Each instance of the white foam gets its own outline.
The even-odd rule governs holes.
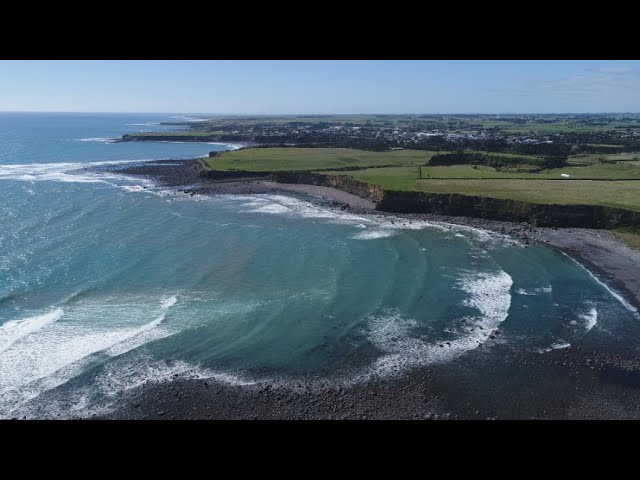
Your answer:
[[[296,198],[284,195],[258,194],[259,195],[237,197],[237,199],[243,201],[242,206],[254,207],[252,211],[260,211],[264,213],[279,214],[284,214],[304,218],[311,218],[326,219],[334,223],[349,224],[357,228],[365,228],[373,226],[380,226],[393,227],[392,222],[378,219],[373,216],[361,215],[356,215],[352,214],[325,208]],[[397,226],[397,228],[414,228],[417,229],[424,228],[426,222],[405,221],[405,227]],[[231,200],[234,197],[228,196]],[[271,207],[266,209],[262,207]]]
[[[210,201],[213,199],[208,195],[188,193],[181,190],[161,188],[148,188],[141,190],[147,193],[152,194],[159,197],[171,197],[164,200],[170,203],[175,200],[178,201]]]
[[[38,383],[37,388],[32,389],[32,396],[25,395],[29,392],[22,392],[22,398],[15,395],[6,399],[10,401],[0,406],[0,417],[25,416],[29,418],[86,418],[96,414],[105,414],[112,410],[119,396],[127,391],[153,381],[159,382],[179,377],[184,378],[201,378],[198,367],[182,362],[167,363],[154,361],[146,356],[139,356],[133,363],[128,359],[114,359],[104,367],[104,371],[96,376],[90,385],[77,388],[72,391],[64,391],[54,396],[42,394],[54,387],[50,377]],[[45,382],[51,388],[45,388]]]
[[[130,161],[106,161],[104,162],[88,162],[84,163],[80,162],[68,163],[70,162],[52,163],[0,165],[0,180],[41,181],[50,181],[74,183],[106,183],[104,179],[108,177],[117,178],[123,177],[112,173],[93,172],[84,170],[92,167],[131,163],[138,163]]]
[[[431,363],[447,361],[477,347],[488,340],[500,323],[507,318],[511,302],[510,290],[513,282],[510,276],[504,271],[496,273],[476,273],[466,275],[459,283],[460,289],[470,295],[463,303],[468,306],[477,310],[479,315],[467,318],[460,337],[447,341],[429,342],[426,338],[412,335],[412,331],[419,325],[416,320],[403,318],[398,311],[390,311],[380,316],[374,316],[369,319],[369,339],[377,347],[384,352],[364,374],[359,374],[356,380],[367,380],[374,376],[386,376],[399,374],[410,368]]]
[[[165,319],[165,315],[163,314],[151,322],[142,326],[131,333],[130,333],[128,337],[106,350],[106,353],[111,356],[118,356],[123,354],[150,342],[164,338],[171,335],[172,333],[166,330],[156,329]]]
[[[35,397],[28,402],[20,404],[12,410],[11,415],[27,416],[29,418],[85,418],[98,414],[104,415],[115,409],[120,399],[129,391],[147,384],[183,379],[214,380],[232,385],[249,386],[264,382],[272,382],[269,379],[259,382],[244,378],[231,372],[218,372],[182,361],[167,362],[154,360],[146,355],[140,355],[133,361],[129,358],[116,359],[105,365],[104,370],[95,377],[91,384],[72,391],[68,391],[50,398]]]
[[[255,208],[250,211],[261,213],[269,213],[273,214],[290,213],[291,211],[290,209],[284,206],[277,204],[269,204],[271,205],[266,205]]]
[[[174,118],[182,121],[193,122],[203,122],[211,120],[210,118],[206,118],[196,117],[181,115],[175,115],[170,118]]]
[[[552,292],[552,288],[553,287],[550,286],[546,287],[540,287],[530,290],[522,288],[516,289],[515,292],[520,295],[530,296],[537,295],[537,293],[550,293]]]
[[[166,296],[162,298],[160,302],[161,304],[161,308],[163,309],[167,309],[171,307],[177,303],[177,297],[176,295],[172,295],[167,297]]]
[[[74,139],[77,141],[83,142],[104,143],[112,143],[116,140],[114,138],[98,137],[89,137],[91,138],[86,138]]]
[[[563,340],[558,340],[550,345],[550,349],[562,349],[567,348],[571,346],[571,344]],[[551,350],[546,350],[549,351]]]
[[[123,185],[125,186],[121,186],[121,188],[129,192],[145,192],[147,189],[143,187],[145,186],[139,185]]]
[[[8,349],[15,343],[30,334],[37,331],[58,320],[64,315],[64,311],[60,307],[49,312],[19,320],[8,321],[0,326],[0,353]]]
[[[588,269],[579,262],[569,255],[562,251],[563,254],[574,262],[584,270],[598,283],[602,286],[628,310],[634,313],[636,318],[640,318],[640,316],[636,308],[624,299],[621,295],[616,292],[603,282]]]
[[[481,273],[471,274],[462,280],[462,289],[470,294],[470,298],[465,300],[465,304],[479,310],[482,316],[477,319],[477,325],[481,326],[485,329],[492,329],[507,318],[511,302],[510,290],[513,283],[512,278],[505,272],[501,270],[499,273]]]
[[[114,396],[148,383],[157,382],[178,378],[189,379],[202,379],[207,378],[207,371],[198,366],[182,361],[169,362],[152,360],[148,357],[142,357],[133,362],[129,360],[112,363],[106,366],[105,371],[97,377],[94,384],[98,394],[109,396]]]
[[[370,230],[361,232],[354,235],[350,238],[361,240],[368,240],[391,237],[395,235],[399,232],[389,229],[381,229],[379,230]]]
[[[50,317],[46,328],[41,328],[29,335],[22,335],[11,342],[0,355],[0,416],[4,416],[29,401],[79,375],[99,360],[95,355],[99,354],[116,357],[148,343],[173,334],[177,330],[163,326],[166,314],[162,313],[150,322],[140,325],[137,320],[148,307],[132,300],[121,304],[114,298],[100,298],[75,302],[65,307],[64,321],[54,323]],[[95,317],[102,318],[108,311],[110,320],[106,323],[94,322]],[[163,299],[166,308],[175,303],[172,297]],[[42,319],[32,325],[45,323]],[[160,312],[162,304],[157,307]]]
[[[396,234],[403,230],[419,230],[427,228],[453,232],[458,237],[471,238],[489,245],[507,243],[513,245],[524,246],[519,241],[507,236],[473,227],[430,221],[409,219],[401,217],[383,216],[372,214],[354,214],[338,210],[327,208],[288,195],[260,194],[239,196],[227,195],[220,195],[232,201],[240,201],[242,207],[250,207],[239,212],[248,212],[281,215],[302,218],[324,219],[331,223],[349,225],[359,229],[369,228],[377,230],[381,233],[369,234],[355,234],[352,238],[365,240],[388,237]]]
[[[526,289],[520,288],[518,289],[516,289],[515,292],[520,295],[531,296],[536,295],[536,293]]]
[[[229,150],[237,150],[245,147],[245,145],[241,144],[232,144],[216,142],[205,142],[206,144],[215,145],[221,145],[229,148]]]
[[[57,328],[41,330],[38,335],[28,335],[12,345],[0,355],[0,393],[15,389],[50,375],[93,354],[110,348],[158,325],[162,321],[157,319],[139,328],[94,328],[90,329],[85,326],[72,323],[58,323]]]
[[[598,313],[596,308],[591,308],[591,310],[587,313],[579,315],[580,318],[585,321],[585,327],[587,332],[588,332],[596,325],[598,316]]]

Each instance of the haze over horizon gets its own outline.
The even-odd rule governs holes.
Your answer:
[[[316,61],[0,61],[0,111],[161,113],[178,112],[231,115],[336,114],[532,114],[571,113],[628,113],[640,111],[640,61],[558,61],[492,61]]]

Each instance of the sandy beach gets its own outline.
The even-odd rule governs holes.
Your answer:
[[[303,193],[324,199],[332,200],[344,204],[348,205],[353,208],[368,210],[375,210],[375,203],[371,201],[343,191],[328,187],[312,185],[298,184],[282,184],[266,181],[261,183],[270,188],[287,191]]]

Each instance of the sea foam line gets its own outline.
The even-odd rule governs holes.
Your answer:
[[[162,327],[167,315],[166,311],[178,302],[177,294],[160,297],[160,308],[163,312],[150,322],[134,328],[128,327],[107,330],[101,329],[87,329],[73,321],[73,314],[70,323],[61,324],[52,330],[43,331],[36,339],[27,336],[62,317],[62,309],[57,309],[47,314],[10,322],[3,325],[0,331],[0,339],[6,339],[1,344],[6,351],[5,356],[0,355],[0,417],[6,413],[81,374],[95,361],[94,355],[99,353],[112,357],[117,357],[151,342],[173,335],[176,330]],[[15,345],[21,339],[22,343]]]
[[[460,288],[470,295],[463,303],[468,306],[477,310],[480,314],[468,319],[462,336],[452,340],[429,343],[424,339],[410,334],[418,325],[417,320],[404,318],[396,311],[391,311],[384,315],[371,317],[369,321],[369,340],[384,353],[369,369],[352,380],[356,382],[369,380],[375,376],[387,376],[400,374],[409,369],[423,365],[448,361],[484,343],[498,326],[507,318],[511,302],[510,290],[513,283],[512,279],[504,270],[497,273],[483,273],[469,274],[460,281]]]
[[[75,139],[77,141],[83,142],[104,143],[114,143],[115,139],[114,138],[100,137],[91,137],[87,138],[83,138]]]
[[[92,383],[71,391],[57,392],[53,395],[45,394],[18,405],[11,411],[0,416],[25,416],[29,418],[86,418],[96,415],[105,415],[115,410],[128,392],[143,385],[178,379],[196,379],[203,380],[210,379],[232,385],[251,386],[258,382],[244,379],[230,372],[217,372],[182,361],[171,362],[154,360],[147,355],[140,355],[133,361],[128,358],[115,359],[104,367],[103,371],[97,375]]]
[[[483,242],[498,242],[507,241],[511,244],[523,245],[516,240],[508,236],[474,227],[433,221],[417,220],[401,217],[385,216],[381,217],[371,214],[354,214],[327,208],[287,195],[261,194],[253,195],[220,195],[233,201],[240,201],[242,207],[248,207],[239,211],[243,213],[257,213],[294,216],[303,218],[324,219],[331,223],[351,225],[360,229],[373,229],[376,233],[356,232],[351,238],[362,240],[369,240],[393,236],[404,230],[419,230],[427,228],[437,229],[444,232],[464,232],[471,235],[477,240]],[[468,236],[460,234],[463,238]]]
[[[552,287],[551,285],[547,287],[542,287],[534,288],[533,290],[529,290],[522,288],[516,289],[515,292],[520,295],[531,296],[537,295],[537,293],[551,293],[552,291]]]
[[[64,324],[43,331],[37,335],[27,335],[22,337],[20,343],[15,342],[0,355],[0,416],[5,407],[20,404],[38,396],[44,392],[63,384],[83,372],[89,364],[93,363],[93,355],[101,352],[109,356],[118,356],[151,341],[171,335],[170,331],[157,328],[165,319],[164,313],[155,319],[136,328],[119,328],[115,330],[87,329],[74,323]]]
[[[35,164],[18,164],[0,165],[0,180],[44,181],[54,181],[76,183],[107,183],[99,177],[107,177],[108,175],[102,172],[98,172],[66,173],[72,171],[81,170],[92,167],[123,164],[140,162],[138,161],[124,160],[126,161],[110,161],[88,162],[84,163],[80,162],[69,163],[69,162]],[[117,175],[110,174],[112,177]]]
[[[123,340],[106,350],[107,355],[114,356],[119,356],[152,341],[158,340],[171,335],[172,333],[166,330],[160,329],[155,329],[166,319],[166,315],[164,313],[152,321],[140,327],[132,332]]]
[[[563,340],[558,340],[550,345],[550,348],[546,351],[549,351],[555,349],[560,349],[569,348],[571,345],[567,342]]]
[[[37,331],[58,320],[64,315],[64,311],[60,307],[49,312],[19,320],[8,321],[0,326],[0,353],[5,351],[18,341],[30,334]]]
[[[602,286],[627,309],[635,314],[636,318],[640,318],[637,309],[623,298],[620,294],[615,291],[602,281],[588,269],[583,265],[565,252],[560,252],[574,262],[584,270],[598,283]]]

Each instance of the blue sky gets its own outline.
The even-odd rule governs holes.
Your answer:
[[[130,61],[0,61],[0,111],[155,112],[263,114],[310,113],[467,113],[640,112],[640,61],[268,61]]]

